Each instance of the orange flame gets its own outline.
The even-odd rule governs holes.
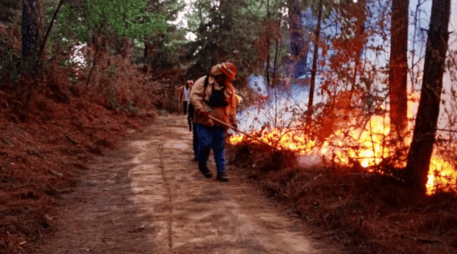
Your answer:
[[[338,130],[323,142],[319,144],[303,134],[303,132],[289,128],[276,128],[259,132],[253,131],[249,134],[256,136],[265,142],[281,149],[287,149],[296,152],[301,155],[318,154],[328,157],[332,157],[338,164],[348,164],[352,161],[357,161],[362,167],[367,168],[378,165],[385,158],[392,157],[394,151],[385,146],[385,140],[390,131],[388,118],[380,116],[372,116],[364,127],[348,129],[345,134],[342,130]],[[437,186],[444,190],[457,189],[457,173],[453,165],[438,155],[435,151],[432,156],[427,185],[426,186],[428,196],[434,193],[438,190]],[[410,95],[408,106],[408,117],[412,118],[417,110],[418,93]],[[237,144],[245,140],[245,135],[235,135],[230,137],[229,142],[232,144]],[[410,134],[404,139],[404,144],[410,144],[412,139]],[[404,161],[401,165],[395,165],[401,167],[406,166]],[[408,128],[413,129],[412,122]],[[344,149],[340,148],[344,145]]]

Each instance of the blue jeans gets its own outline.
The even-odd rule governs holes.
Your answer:
[[[198,157],[198,146],[199,146],[198,142],[198,138],[196,129],[196,125],[193,121],[191,122],[192,126],[193,143],[193,147],[194,155],[197,159]]]
[[[214,152],[214,157],[216,164],[217,170],[220,174],[220,172],[225,172],[225,150],[224,146],[225,138],[225,131],[223,128],[214,126],[212,127],[208,127],[200,124],[196,124],[196,131],[198,139],[198,161],[200,170],[207,167],[207,162],[210,152],[211,147]]]

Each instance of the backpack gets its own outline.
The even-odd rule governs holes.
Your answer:
[[[229,103],[226,101],[224,92],[226,88],[223,89],[219,91],[214,89],[214,84],[213,87],[209,100],[205,100],[206,89],[209,83],[208,78],[209,80],[209,75],[207,75],[204,82],[204,87],[203,98],[206,103],[211,107],[224,107],[228,106]]]

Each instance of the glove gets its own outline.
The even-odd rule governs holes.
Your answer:
[[[202,109],[199,110],[200,114],[204,116],[205,118],[209,118],[209,112],[202,108]]]
[[[232,127],[235,127],[233,128],[238,129],[238,124],[235,116],[234,115],[230,115],[229,117],[229,121]]]

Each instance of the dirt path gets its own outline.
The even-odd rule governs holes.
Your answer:
[[[54,238],[48,240],[36,253],[63,253],[67,254],[88,253],[231,253],[341,253],[337,248],[311,238],[299,221],[285,215],[285,211],[263,196],[258,187],[248,184],[244,178],[231,173],[229,166],[227,170],[230,180],[227,184],[216,181],[214,176],[210,179],[204,178],[198,170],[196,162],[192,161],[191,134],[188,132],[184,116],[160,117],[153,126],[126,143],[122,149],[112,152],[94,162],[87,174],[82,177],[80,185],[75,192],[63,197],[66,201],[64,216],[57,221],[62,225]],[[210,159],[209,168],[215,173],[214,162]]]

